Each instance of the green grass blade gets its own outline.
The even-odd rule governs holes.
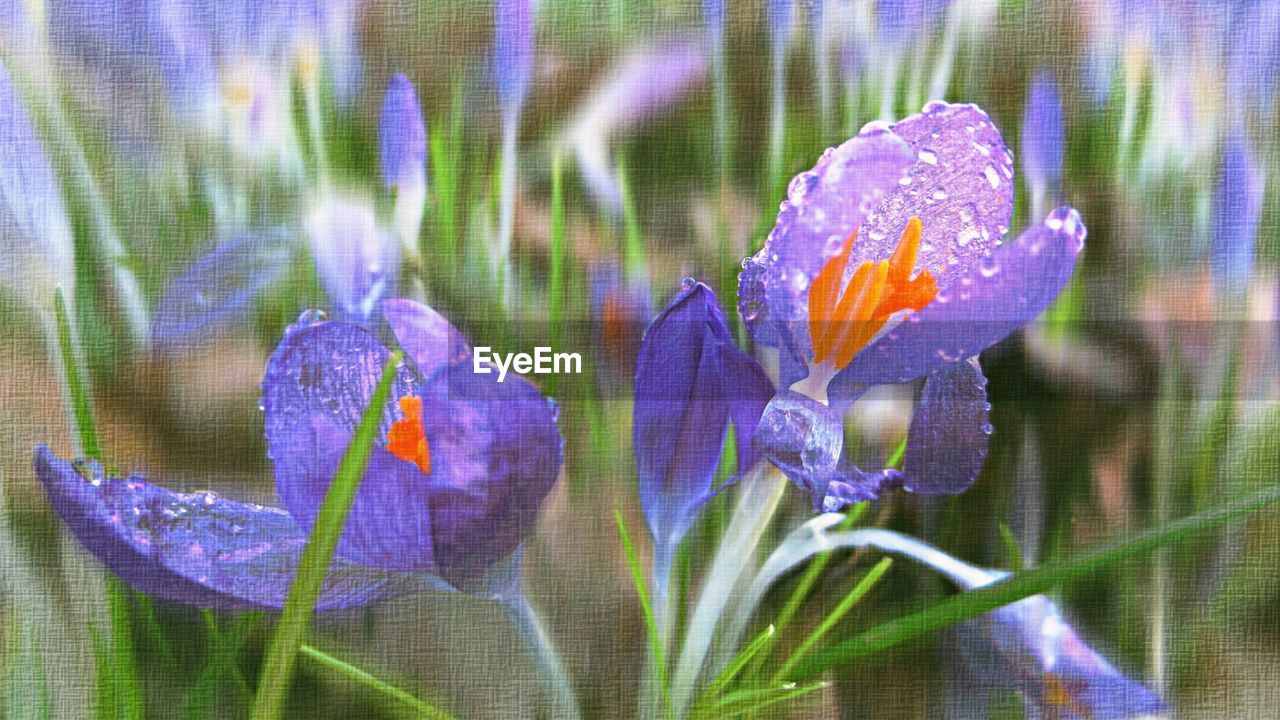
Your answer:
[[[891,566],[893,562],[892,558],[884,558],[867,573],[841,601],[803,641],[777,671],[771,680],[771,684],[782,682],[799,661],[804,658],[821,639],[842,620],[847,613],[870,592]]]
[[[717,720],[736,717],[759,710],[772,705],[792,701],[827,687],[831,684],[824,681],[801,686],[790,684],[769,688],[738,691],[725,696],[719,703],[694,716],[698,720]]]
[[[277,628],[269,645],[251,717],[255,720],[277,720],[282,713],[296,657],[305,635],[319,594],[366,466],[371,455],[401,356],[401,352],[395,352],[385,365],[380,379],[328,490],[303,553],[295,579],[291,587]]]
[[[345,676],[366,687],[390,698],[412,709],[420,717],[430,720],[454,720],[454,716],[404,691],[381,680],[361,669],[311,646],[304,644],[298,649],[302,654],[321,665]]]
[[[775,634],[775,626],[770,624],[767,628],[732,659],[707,688],[700,699],[699,704],[705,704],[711,702],[728,686],[741,671],[771,640]]]
[[[664,707],[670,708],[669,687],[667,681],[667,664],[655,617],[648,593],[643,570],[634,547],[633,541],[628,531],[620,509],[615,508],[615,518],[626,557],[644,616],[651,654],[658,681],[662,691]]]
[[[116,687],[123,717],[129,720],[141,720],[143,716],[143,701],[133,648],[132,628],[128,604],[129,589],[124,582],[114,575],[107,577],[107,590],[109,610],[113,634],[112,643],[112,658]]]
[[[840,665],[1048,590],[1056,585],[1086,576],[1102,568],[1186,539],[1196,534],[1263,509],[1280,501],[1280,484],[1190,516],[1090,549],[1065,560],[1026,571],[989,586],[954,596],[929,608],[882,624],[830,648],[817,652],[796,666],[794,677],[807,678]]]
[[[1012,568],[1015,572],[1019,572],[1025,569],[1025,565],[1017,539],[1011,529],[1004,522],[998,523],[998,531],[1008,559],[1008,567]]]
[[[72,407],[75,430],[81,446],[79,451],[83,456],[101,460],[92,406],[85,382],[80,370],[63,292],[60,287],[55,290],[55,318],[59,350]]]
[[[551,169],[552,175],[550,233],[549,315],[550,319],[551,345],[555,348],[560,348],[563,334],[564,292],[566,246],[565,229],[565,217],[562,172],[562,161],[560,153],[556,152],[553,157]],[[554,389],[559,375],[553,374],[549,379],[549,386]]]
[[[619,188],[621,195],[624,226],[624,247],[623,252],[625,273],[629,277],[636,277],[645,274],[647,266],[644,247],[643,234],[635,204],[625,161],[619,162],[617,172]]]

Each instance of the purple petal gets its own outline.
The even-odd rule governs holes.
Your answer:
[[[1242,298],[1250,277],[1255,253],[1255,245],[1265,192],[1265,174],[1244,133],[1238,132],[1228,139],[1223,154],[1211,217],[1211,263],[1215,286],[1224,297]]]
[[[0,174],[0,279],[43,311],[51,308],[54,286],[61,284],[70,292],[75,280],[73,240],[59,186],[41,143],[24,110],[17,91],[4,68],[0,66]]]
[[[1063,112],[1057,86],[1049,69],[1043,69],[1037,72],[1029,92],[1024,115],[1021,137],[1023,166],[1027,177],[1026,181],[1033,194],[1047,193],[1050,197],[1056,194],[1060,179],[1065,143]]]
[[[869,126],[856,137],[824,153],[812,170],[796,176],[789,185],[787,201],[783,202],[774,228],[760,252],[744,261],[739,287],[739,310],[755,340],[780,350],[780,385],[784,388],[803,378],[813,350],[809,339],[807,293],[809,283],[828,259],[837,253],[846,237],[861,226],[865,215],[892,189],[911,167],[914,155],[905,140],[879,126]],[[864,242],[855,242],[855,254]]]
[[[765,410],[775,392],[774,386],[765,371],[755,359],[730,344],[726,344],[722,349],[723,377],[723,395],[728,401],[729,416],[733,423],[736,444],[738,473],[742,473],[753,466],[757,460],[754,444],[754,435]]]
[[[703,42],[694,38],[676,38],[660,43],[631,49],[591,94],[578,112],[569,132],[582,171],[593,194],[597,200],[613,211],[621,210],[621,190],[613,171],[609,144],[613,135],[653,118],[701,83],[707,72],[707,59]]]
[[[1066,622],[1057,606],[1045,596],[1034,596],[961,624],[957,627],[959,646],[966,661],[984,682],[1003,689],[1017,691],[1044,716],[1066,720],[1121,720],[1162,712],[1166,707],[1155,694],[1144,686],[1129,679],[1085,643]]]
[[[381,298],[394,291],[399,243],[379,228],[371,204],[357,200],[332,196],[323,199],[307,218],[306,228],[314,260],[321,283],[341,318],[363,323],[370,322]]]
[[[646,332],[636,365],[633,419],[633,446],[637,464],[641,504],[656,542],[663,548],[674,547],[693,521],[694,512],[713,494],[712,482],[721,456],[730,411],[722,392],[724,373],[723,336],[728,336],[727,324],[711,290],[701,283],[688,284],[658,317]]]
[[[53,506],[80,541],[107,566],[139,590],[159,598],[213,608],[281,610],[308,537],[290,515],[280,509],[225,500],[210,493],[176,493],[146,482],[140,475],[123,479],[106,477],[98,463],[91,461],[66,462],[44,446],[36,448],[35,467]],[[317,610],[353,607],[431,587],[426,578],[361,567],[335,558],[318,600]]]
[[[909,430],[903,468],[903,485],[908,491],[923,494],[954,494],[964,491],[973,484],[982,468],[987,454],[991,426],[988,421],[987,383],[976,357],[950,365],[949,369],[929,376]]]
[[[398,185],[402,188],[425,186],[427,162],[427,134],[425,124],[413,85],[404,74],[398,73],[392,77],[383,103],[379,129],[381,168],[384,183],[388,188]]]
[[[714,44],[723,36],[725,17],[725,0],[703,0],[703,19],[707,34]]]
[[[790,35],[794,17],[794,0],[766,0],[769,26],[773,43],[777,46],[785,44]]]
[[[431,448],[433,468],[430,478],[433,489],[430,502],[436,560],[442,577],[457,587],[469,587],[491,567],[511,554],[534,531],[542,504],[558,479],[563,459],[563,441],[557,426],[558,410],[554,402],[542,397],[535,386],[522,378],[510,376],[500,383],[496,374],[475,374],[470,359],[450,366],[445,375],[424,387],[424,427]]]
[[[494,74],[500,100],[506,112],[511,112],[523,105],[532,71],[534,46],[535,0],[495,0]]]
[[[449,365],[469,359],[473,350],[462,334],[446,319],[430,307],[412,300],[395,298],[382,301],[380,306],[383,316],[400,346],[414,363],[422,378],[429,380],[439,371]]]
[[[1025,231],[1016,240],[999,248],[950,288],[940,292],[937,298],[918,315],[914,314],[856,356],[850,365],[833,379],[827,390],[834,403],[867,385],[909,381],[978,354],[1041,314],[1052,302],[1070,277],[1086,237],[1086,229],[1077,211],[1064,206],[1052,212],[1044,222]]]
[[[275,231],[260,231],[241,235],[223,242],[200,258],[170,284],[156,310],[151,333],[153,344],[162,351],[173,350],[199,341],[242,318],[255,298],[274,283],[289,267],[294,248],[284,233]]]
[[[801,489],[810,494],[816,509],[823,509],[828,493],[828,486],[836,477],[843,447],[843,425],[840,415],[828,406],[807,396],[785,389],[779,391],[765,409],[754,435],[754,449],[781,470]]]

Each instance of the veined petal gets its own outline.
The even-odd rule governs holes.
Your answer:
[[[397,73],[392,77],[385,96],[379,126],[380,159],[383,182],[388,187],[398,186],[402,189],[424,186],[426,182],[427,154],[427,134],[426,127],[413,85],[403,73]]]
[[[953,494],[962,492],[972,485],[985,462],[991,429],[988,419],[986,381],[976,357],[953,364],[947,369],[928,377],[909,429],[903,468],[903,487],[911,492],[923,494]]]
[[[395,291],[398,257],[398,243],[379,228],[372,205],[366,201],[337,196],[326,196],[321,199],[306,220],[306,228],[318,274],[325,291],[343,318],[362,323],[370,322],[381,298]]]
[[[239,318],[258,295],[271,285],[288,269],[295,247],[282,231],[258,231],[243,234],[220,243],[171,282],[157,308],[152,325],[152,342],[163,351],[196,343]]]
[[[69,462],[56,456],[47,446],[36,448],[35,467],[53,506],[82,544],[107,566],[140,591],[159,598],[213,608],[281,610],[308,538],[290,514],[280,509],[230,501],[209,493],[176,493],[149,483],[137,475],[124,479],[107,477],[98,462]],[[329,571],[316,606],[320,610],[354,607],[434,586],[429,578],[360,567],[338,557]]]
[[[0,64],[0,127],[5,128],[0,135],[0,280],[41,311],[51,308],[54,288],[62,284],[68,293],[73,289],[75,278],[73,240],[60,189],[42,145],[23,108],[20,97],[4,67]]]
[[[1215,287],[1223,297],[1243,298],[1252,268],[1265,191],[1265,173],[1243,132],[1237,132],[1228,139],[1222,157],[1211,216],[1211,263]]]
[[[834,403],[850,393],[860,392],[863,386],[889,382],[907,382],[976,355],[1032,320],[1052,303],[1071,275],[1088,231],[1076,210],[1064,206],[1052,212],[1044,222],[1028,229],[1012,242],[998,249],[952,285],[919,314],[914,314],[856,356],[850,365],[834,378],[827,390]]]
[[[803,378],[813,353],[808,324],[808,292],[810,283],[827,261],[838,253],[845,239],[861,226],[865,217],[898,183],[912,166],[915,157],[907,141],[880,126],[867,126],[858,136],[824,153],[813,169],[795,177],[789,184],[787,201],[783,202],[774,228],[760,252],[744,261],[739,280],[739,311],[756,341],[780,350],[780,385],[786,387]],[[856,254],[861,241],[854,243]]]
[[[437,372],[452,364],[468,359],[472,353],[472,348],[464,336],[445,318],[430,307],[409,299],[394,298],[383,301],[380,305],[383,317],[391,329],[397,342],[416,366],[421,377],[429,381]]]

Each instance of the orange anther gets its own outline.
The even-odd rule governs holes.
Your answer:
[[[426,439],[422,419],[423,402],[419,396],[407,395],[399,399],[400,408],[406,417],[394,422],[387,434],[386,450],[396,457],[417,464],[423,474],[429,474],[431,470],[431,458],[430,449]]]

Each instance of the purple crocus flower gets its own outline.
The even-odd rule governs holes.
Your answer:
[[[427,130],[413,85],[403,73],[395,73],[388,86],[381,111],[379,130],[380,158],[383,182],[387,188],[397,187],[403,192],[407,188],[425,186],[427,162]]]
[[[532,72],[534,48],[534,31],[536,8],[535,0],[496,0],[494,7],[495,22],[493,71],[499,98],[505,112],[518,111],[524,102]]]
[[[1243,298],[1251,273],[1255,251],[1255,242],[1261,217],[1265,190],[1265,174],[1244,132],[1238,131],[1228,138],[1223,152],[1212,206],[1210,231],[1211,241],[1210,258],[1215,290],[1225,298]]]
[[[1038,717],[1060,720],[1123,720],[1160,713],[1166,707],[1156,694],[1143,685],[1130,679],[1084,642],[1064,618],[1059,607],[1046,596],[1036,595],[958,625],[955,629],[959,650],[972,673],[984,687],[1017,692]],[[1005,573],[989,571],[992,582],[1005,577]]]
[[[721,490],[713,484],[730,420],[736,433],[739,471],[747,470],[755,461],[752,437],[763,410],[773,393],[773,386],[757,362],[735,347],[725,317],[710,288],[689,279],[665,310],[653,321],[644,338],[636,365],[633,440],[639,475],[640,500],[656,543],[655,577],[662,577],[676,545],[690,527],[700,508]]]
[[[409,359],[398,368],[393,401],[385,408],[381,433],[354,503],[318,608],[350,607],[429,587],[471,588],[513,553],[533,528],[541,504],[558,476],[563,451],[554,406],[524,379],[472,373],[469,347],[458,331],[430,308],[409,300],[387,300],[381,312]],[[144,592],[168,599],[210,607],[280,609],[321,503],[390,353],[368,330],[352,324],[326,321],[310,310],[287,333],[270,360],[263,383],[266,434],[283,509],[230,501],[209,493],[177,494],[138,477],[107,478],[97,463],[64,461],[44,446],[36,450],[35,466],[55,509],[85,546],[114,571]]]
[[[372,204],[362,198],[335,196],[322,197],[305,221],[305,226],[318,276],[330,300],[339,312],[341,319],[367,324],[374,320],[379,301],[394,291],[398,265],[398,243],[379,227]]]
[[[1008,230],[1012,206],[1012,157],[986,114],[975,106],[934,102],[919,113],[894,124],[871,123],[855,138],[826,152],[815,167],[792,180],[775,228],[759,253],[745,261],[739,288],[740,310],[750,332],[761,343],[778,349],[782,388],[765,414],[755,440],[771,459],[814,496],[815,507],[833,509],[854,498],[864,499],[895,483],[921,493],[953,493],[968,487],[981,469],[990,428],[986,420],[985,381],[973,357],[1034,318],[1050,304],[1070,276],[1087,232],[1077,212],[1061,207],[1009,243],[998,245]],[[842,436],[840,414],[871,385],[914,381],[926,377],[922,400],[910,431],[904,476],[892,470],[869,474],[841,466]],[[954,461],[938,467],[911,448],[917,440],[948,448]],[[923,464],[938,473],[916,473],[916,468]]]

